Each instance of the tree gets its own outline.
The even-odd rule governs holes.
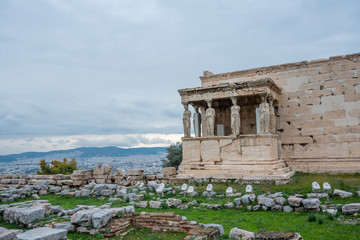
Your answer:
[[[72,158],[70,162],[68,163],[66,158],[64,158],[62,162],[57,160],[55,160],[51,161],[51,165],[45,162],[45,159],[41,160],[40,163],[40,170],[42,171],[37,171],[36,175],[46,175],[61,174],[70,175],[75,170],[77,170],[77,163],[75,160],[75,158]]]
[[[168,153],[166,157],[168,159],[162,159],[163,165],[163,167],[175,167],[177,170],[178,168],[182,161],[182,143],[178,142],[176,143],[175,143],[166,148],[167,153]]]

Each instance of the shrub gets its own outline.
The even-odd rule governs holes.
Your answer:
[[[160,208],[164,209],[168,209],[168,204],[167,206],[166,202],[163,202],[160,204]]]
[[[125,214],[121,211],[119,211],[117,214],[118,217],[121,217]]]
[[[322,216],[318,216],[317,221],[319,225],[323,224],[323,217]]]
[[[177,170],[178,168],[182,161],[182,144],[179,142],[176,143],[171,145],[170,145],[166,150],[168,153],[166,157],[168,159],[164,159],[160,160],[163,162],[163,167],[175,167]]]
[[[97,232],[93,235],[93,236],[95,240],[101,240],[105,239],[103,235],[101,233]]]
[[[330,214],[328,214],[327,217],[330,221],[333,221],[334,220],[334,216]]]
[[[316,218],[314,214],[312,212],[308,217],[308,221],[311,222],[315,222],[316,220]]]
[[[40,161],[40,171],[37,171],[36,175],[46,175],[63,174],[68,175],[72,174],[74,170],[77,170],[77,163],[75,160],[75,158],[72,158],[70,162],[67,162],[67,160],[65,157],[62,162],[57,160],[55,160],[51,161],[51,164],[46,163],[44,159]]]

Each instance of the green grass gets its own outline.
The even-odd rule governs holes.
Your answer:
[[[288,232],[297,232],[301,234],[304,239],[321,240],[326,240],[330,239],[335,240],[345,239],[350,240],[360,239],[360,227],[355,225],[341,224],[336,218],[332,220],[327,217],[328,215],[324,213],[315,213],[316,219],[322,219],[322,225],[318,221],[310,222],[308,220],[309,213],[290,213],[262,211],[258,212],[248,212],[241,210],[230,210],[226,209],[214,211],[215,210],[201,209],[192,209],[188,210],[172,209],[163,210],[157,209],[145,209],[149,212],[156,212],[171,211],[187,217],[187,219],[204,223],[215,223],[224,225],[225,234],[228,235],[231,229],[235,227],[254,232],[261,230]],[[140,209],[139,208],[138,212],[145,211]]]
[[[22,228],[19,226],[15,224],[11,224],[4,221],[4,220],[0,215],[0,227],[3,227],[9,229],[25,229],[23,228]]]

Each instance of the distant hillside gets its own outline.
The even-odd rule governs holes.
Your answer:
[[[67,155],[65,156],[73,155],[73,157],[89,158],[94,157],[122,157],[138,155],[154,155],[167,152],[165,147],[138,148],[132,148],[124,149],[126,148],[108,147],[99,148],[97,147],[82,147],[84,148],[79,148],[67,150],[61,150],[45,152],[27,152],[19,154],[4,155],[0,156],[0,162],[9,162],[17,160],[33,158],[45,158],[51,155]],[[56,160],[61,160],[60,158]]]

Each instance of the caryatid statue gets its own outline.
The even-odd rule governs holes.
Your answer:
[[[201,114],[199,112],[199,106],[195,105],[193,105],[194,109],[195,109],[195,113],[193,115],[193,121],[194,131],[195,137],[201,137]]]
[[[206,121],[205,119],[206,127],[206,135],[207,137],[212,136],[214,136],[214,132],[215,118],[215,110],[216,109],[212,108],[212,100],[209,100],[205,102],[207,102],[208,108],[207,108],[205,113]]]
[[[262,102],[259,107],[260,117],[260,133],[269,133],[269,119],[270,121],[269,114],[269,108],[270,108],[268,103],[267,102],[267,95],[261,95],[261,98]]]
[[[239,135],[240,131],[240,106],[237,105],[237,98],[235,97],[231,97],[231,100],[233,105],[231,108],[231,124],[232,134],[236,136]]]
[[[184,133],[184,137],[191,137],[190,130],[191,132],[191,124],[190,120],[191,116],[191,112],[188,108],[188,103],[183,103],[185,111],[184,110],[183,117],[183,121]]]
[[[276,131],[276,122],[274,108],[273,103],[273,99],[274,101],[273,97],[269,97],[269,129],[270,133],[275,133]]]

